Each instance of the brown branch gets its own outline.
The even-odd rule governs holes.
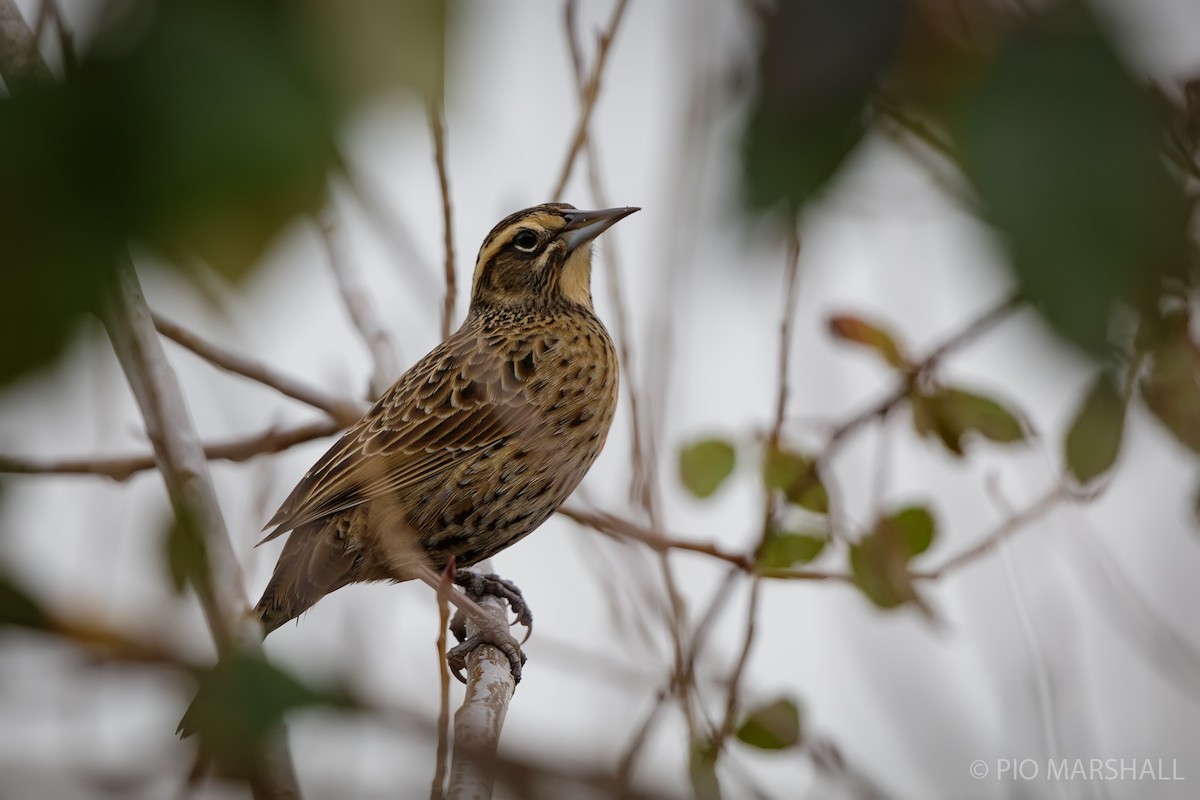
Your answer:
[[[789,232],[788,255],[786,263],[784,300],[779,327],[776,404],[773,423],[767,446],[772,450],[777,446],[784,422],[790,389],[789,372],[793,321],[798,300],[800,244],[798,232],[794,228]],[[760,605],[762,575],[756,570],[751,582],[750,596],[747,602],[745,631],[740,652],[729,680],[723,719],[716,732],[714,744],[719,748],[733,732],[739,707],[739,696],[741,685],[757,633],[757,616]],[[760,552],[774,527],[778,493],[772,487],[764,486],[764,514],[756,552]],[[693,664],[697,654],[693,653],[691,660]]]
[[[330,204],[317,220],[318,228],[327,251],[329,264],[334,274],[342,300],[354,326],[367,346],[372,358],[373,372],[370,384],[370,392],[373,399],[381,396],[401,372],[394,345],[386,328],[379,317],[359,274],[350,264],[343,249],[336,213]]]
[[[910,374],[890,393],[872,405],[835,427],[830,433],[824,450],[819,457],[822,462],[827,462],[833,453],[849,435],[872,420],[886,416],[910,395],[916,382],[934,370],[946,356],[972,342],[1004,319],[1023,302],[1023,297],[1015,293],[974,320],[941,344],[915,365]]]
[[[38,41],[13,0],[0,0],[0,73],[10,94],[16,95],[54,84],[53,75],[40,54]]]
[[[435,771],[431,785],[430,800],[441,800],[445,797],[447,768],[449,752],[449,728],[450,674],[447,659],[447,636],[450,619],[447,593],[453,590],[449,577],[449,572],[445,572],[437,594],[437,601],[439,617],[439,632],[436,642],[436,648],[439,670],[439,711],[437,719],[437,741]]]
[[[1045,514],[1063,500],[1070,499],[1087,500],[1087,495],[1074,495],[1064,483],[1057,484],[1026,508],[1009,516],[975,545],[950,558],[939,567],[927,572],[913,574],[914,579],[935,581],[991,552],[1010,536],[1031,522]]]
[[[447,800],[463,800],[491,797],[495,770],[488,768],[495,759],[503,724],[516,686],[507,658],[495,647],[484,645],[476,648],[468,657],[467,681],[463,703],[455,714],[453,756]],[[504,601],[494,596],[485,596],[479,600],[479,607],[507,626],[507,607]],[[474,634],[474,623],[467,619],[467,635]]]
[[[251,614],[240,567],[209,475],[208,466],[175,374],[167,361],[132,265],[122,257],[103,320],[141,412],[158,466],[177,517],[192,524],[204,545],[208,569],[193,582],[219,654],[224,655],[236,650],[260,651],[261,628]],[[291,755],[282,737],[263,753],[263,773],[249,783],[257,798],[298,797]]]
[[[581,525],[618,540],[630,539],[646,545],[656,552],[661,553],[671,550],[699,553],[727,562],[746,572],[751,572],[755,569],[753,560],[742,554],[729,552],[712,543],[690,541],[685,539],[665,536],[639,524],[606,512],[584,510],[565,504],[556,512]]]
[[[582,107],[555,187],[551,194],[551,198],[557,201],[561,198],[576,161],[588,137],[588,130],[591,118],[601,87],[602,76],[612,44],[628,4],[628,0],[617,0],[610,17],[608,27],[599,35],[597,53],[590,77],[581,92]]]
[[[118,482],[126,481],[137,473],[156,468],[156,462],[153,453],[119,457],[72,458],[55,460],[43,460],[10,456],[0,456],[0,473],[36,475],[89,475],[106,477]],[[278,453],[296,445],[338,433],[344,426],[333,420],[321,420],[294,427],[281,429],[274,427],[247,437],[203,445],[203,454],[207,460],[224,460],[234,462],[243,462],[260,455]]]
[[[227,350],[205,340],[196,334],[152,312],[152,316],[156,329],[163,335],[219,368],[260,383],[286,396],[325,412],[345,427],[358,420],[368,410],[364,404],[351,398],[338,397],[278,372],[260,361]]]
[[[428,113],[434,147],[435,161],[440,187],[444,234],[444,254],[445,294],[441,324],[442,339],[449,338],[454,315],[456,296],[456,278],[455,255],[453,240],[452,211],[446,153],[446,136],[442,104],[435,101],[429,104]]]

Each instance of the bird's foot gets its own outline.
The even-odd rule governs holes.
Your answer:
[[[478,599],[488,595],[497,597],[507,602],[515,617],[511,625],[521,624],[527,629],[521,643],[527,642],[532,631],[533,618],[531,610],[526,602],[520,589],[513,583],[495,574],[484,575],[465,569],[455,570],[453,580],[473,599]],[[461,642],[464,637],[455,628],[452,621],[452,627]]]
[[[483,575],[462,569],[455,571],[453,579],[474,600],[490,595],[505,600],[516,616],[511,624],[489,615],[473,620],[476,631],[470,638],[466,634],[466,615],[459,609],[451,620],[450,629],[460,643],[446,654],[452,673],[462,682],[466,683],[462,671],[466,665],[467,658],[474,649],[483,644],[494,645],[508,658],[514,681],[519,683],[526,657],[517,641],[508,630],[511,625],[520,623],[526,627],[526,636],[522,641],[527,640],[532,627],[532,614],[519,589],[513,583],[493,574]]]
[[[461,683],[467,683],[463,671],[466,667],[469,655],[480,645],[491,645],[500,650],[508,659],[511,673],[515,683],[520,682],[526,657],[517,641],[508,630],[508,626],[502,620],[486,615],[480,619],[472,620],[475,627],[475,634],[462,639],[461,643],[447,652],[447,660],[452,673]]]

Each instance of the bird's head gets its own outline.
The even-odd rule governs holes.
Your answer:
[[[548,203],[517,212],[500,221],[485,239],[480,249],[474,274],[471,307],[472,312],[494,307],[551,306],[565,302],[591,308],[591,242],[615,223],[639,209],[627,207],[590,211],[579,210],[566,203]]]

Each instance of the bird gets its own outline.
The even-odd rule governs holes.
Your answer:
[[[406,580],[414,566],[463,570],[502,551],[538,528],[570,496],[601,452],[618,405],[619,370],[613,341],[594,309],[591,291],[592,241],[638,207],[585,211],[564,203],[547,203],[515,212],[501,220],[483,240],[474,269],[469,309],[463,325],[405,372],[305,474],[267,525],[264,542],[288,534],[272,576],[254,610],[266,634],[301,615],[326,595],[354,582]]]

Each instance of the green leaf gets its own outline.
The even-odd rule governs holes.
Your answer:
[[[1080,484],[1085,484],[1108,471],[1118,456],[1122,440],[1125,417],[1125,405],[1109,374],[1100,375],[1092,385],[1077,412],[1065,439],[1065,461],[1068,470]]]
[[[821,554],[827,543],[827,536],[779,531],[772,531],[763,542],[757,556],[758,566],[769,569],[786,569],[798,563],[805,564],[812,562]]]
[[[208,672],[201,677],[198,693],[180,723],[179,731],[184,737],[197,734],[202,751],[215,760],[225,773],[236,776],[252,775],[258,753],[271,737],[279,735],[285,715],[295,709],[316,705],[352,708],[358,706],[345,692],[314,688],[266,662],[260,654],[237,651],[224,657]]]
[[[925,507],[911,506],[880,518],[876,523],[873,530],[851,546],[850,555],[851,570],[855,583],[872,602],[883,608],[893,608],[912,602],[925,609],[923,602],[916,590],[908,564],[911,559],[927,550],[935,537],[936,525],[932,515]]]
[[[1183,444],[1200,453],[1200,349],[1190,335],[1190,320],[1187,314],[1176,314],[1165,320],[1160,340],[1152,353],[1151,367],[1140,383],[1140,391],[1147,406],[1160,422]]]
[[[961,456],[964,452],[964,437],[971,431],[998,443],[1012,443],[1024,440],[1024,433],[1016,415],[996,400],[958,389],[939,389],[932,393],[917,392],[910,398],[915,428],[922,436],[937,436],[952,454]]]
[[[936,530],[936,525],[930,510],[921,506],[909,506],[877,522],[877,529],[882,526],[887,526],[894,530],[905,551],[910,558],[925,552],[933,542]]]
[[[799,745],[801,738],[801,726],[800,711],[796,702],[788,698],[782,698],[769,704],[750,711],[736,732],[737,738],[750,746],[766,750],[781,750]]]
[[[886,363],[897,369],[905,369],[910,367],[908,359],[904,357],[894,339],[888,332],[859,318],[848,315],[835,315],[829,321],[829,327],[832,335],[836,338],[872,349],[883,358]]]
[[[764,12],[763,41],[757,75],[757,91],[743,136],[743,178],[747,200],[753,207],[766,208],[783,200],[792,211],[801,208],[835,173],[866,130],[866,107],[880,77],[897,50],[907,5],[901,0],[795,0],[774,5]]]
[[[188,584],[198,587],[209,585],[209,564],[206,545],[193,518],[188,513],[180,513],[173,517],[165,532],[164,541],[164,558],[175,592],[181,594]]]
[[[679,472],[682,483],[695,497],[706,498],[714,494],[733,471],[736,461],[736,454],[733,446],[726,441],[718,439],[710,439],[696,442],[683,448],[679,456]]]
[[[829,496],[814,459],[782,447],[768,447],[764,455],[763,472],[764,485],[768,488],[782,491],[789,503],[819,514],[826,514],[829,510]]]
[[[722,796],[718,777],[716,773],[716,767],[719,751],[710,741],[694,742],[689,755],[688,771],[693,797],[697,800],[719,800]]]
[[[1094,356],[1108,357],[1108,330],[1115,304],[1152,309],[1164,275],[1182,274],[1186,260],[1186,208],[1180,184],[1169,177],[1160,148],[1166,136],[1137,72],[1129,68],[1079,3],[1065,3],[1033,17],[1010,37],[971,93],[963,100],[952,123],[967,175],[1006,245],[1024,294],[1058,333]]]
[[[38,602],[23,588],[6,576],[0,574],[0,627],[9,626],[39,630],[47,629],[50,619]]]

